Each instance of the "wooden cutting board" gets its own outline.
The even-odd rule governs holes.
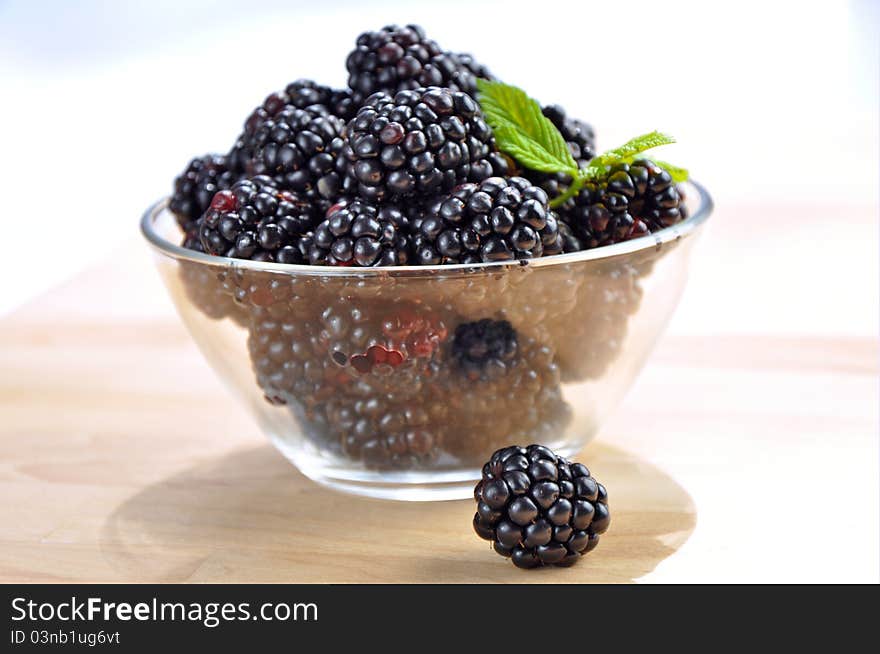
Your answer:
[[[204,363],[170,306],[141,242],[0,321],[0,581],[390,582],[627,582],[645,577],[686,542],[700,519],[706,530],[664,566],[678,580],[724,579],[725,563],[769,571],[785,562],[786,539],[803,542],[795,524],[802,518],[819,521],[819,514],[794,505],[794,515],[767,523],[763,556],[742,516],[726,513],[732,494],[745,492],[768,473],[759,463],[744,477],[745,461],[786,456],[793,440],[816,432],[816,422],[804,408],[804,393],[848,394],[837,415],[824,411],[820,430],[838,435],[836,468],[850,466],[850,474],[861,475],[877,418],[872,401],[877,354],[874,338],[789,338],[772,334],[667,335],[625,405],[580,457],[609,489],[613,525],[596,550],[574,568],[522,572],[497,555],[471,532],[473,502],[403,503],[364,499],[329,491],[310,482],[273,449]],[[798,454],[798,463],[828,472],[831,448],[823,445],[812,455]],[[852,539],[871,539],[868,522]],[[750,496],[773,504],[765,489]],[[790,381],[799,393],[784,390]],[[850,510],[871,510],[869,503]]]

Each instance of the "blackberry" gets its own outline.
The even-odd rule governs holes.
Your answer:
[[[450,423],[445,442],[445,450],[465,465],[477,465],[494,449],[514,438],[539,438],[558,439],[571,419],[571,408],[562,396],[559,368],[555,362],[553,349],[531,338],[525,338],[520,334],[517,338],[518,342],[516,355],[505,360],[503,365],[471,377],[466,370],[457,365],[450,366],[450,374],[443,400],[450,410]]]
[[[421,466],[435,458],[441,449],[446,429],[446,410],[437,387],[429,382],[417,384],[418,391],[403,394],[371,392],[366,398],[337,393],[323,407],[331,437],[338,439],[344,456],[364,463],[367,467],[377,469],[411,469]]]
[[[209,208],[198,222],[201,244],[208,254],[260,261],[275,261],[281,263],[304,263],[310,240],[309,230],[313,228],[318,216],[314,206],[292,192],[278,190],[271,179],[259,176],[237,182],[231,189],[218,192],[214,197]]]
[[[357,108],[349,89],[337,90],[318,84],[312,80],[300,79],[287,86],[282,97],[286,103],[301,108],[319,105],[323,107],[332,115],[344,120],[349,120],[354,114]]]
[[[213,320],[218,320],[229,318],[238,325],[245,327],[248,323],[248,316],[246,312],[226,291],[223,281],[223,273],[214,266],[208,266],[201,263],[180,260],[178,270],[179,278],[184,291],[191,304],[203,315]]]
[[[319,394],[325,385],[333,386],[338,380],[339,372],[331,362],[314,355],[315,336],[313,323],[294,313],[284,313],[277,315],[267,309],[253,309],[247,344],[256,380],[266,399],[272,404],[293,405]]]
[[[559,233],[556,214],[549,209],[547,194],[524,178],[518,177],[505,178],[491,177],[478,183],[461,184],[448,197],[430,202],[427,210],[417,222],[418,233],[414,236],[415,258],[418,264],[470,263],[525,259],[542,256],[545,252],[556,253],[564,249]]]
[[[199,252],[205,252],[199,237],[199,231],[198,222],[197,221],[187,225],[180,245],[184,248]]]
[[[243,130],[227,157],[230,167],[253,176],[262,170],[280,168],[281,179],[276,182],[283,190],[312,191],[313,198],[336,199],[333,187],[337,180],[330,162],[345,163],[342,153],[344,142],[341,137],[341,130],[357,108],[349,90],[337,91],[309,80],[297,80],[287,86],[284,91],[270,94],[261,105],[254,109],[245,122]],[[262,142],[275,144],[257,160]],[[303,129],[310,132],[297,139],[297,135]],[[318,189],[318,183],[322,179],[324,184]],[[344,167],[335,171],[344,173]],[[344,181],[344,174],[337,176]]]
[[[588,273],[582,263],[570,273],[582,282],[576,292],[571,311],[543,322],[543,327],[556,344],[556,360],[564,381],[575,382],[601,378],[622,353],[628,333],[630,319],[640,308],[643,292],[641,281],[650,271],[650,260],[646,265],[634,266],[632,257],[627,257],[625,261],[591,262]]]
[[[377,31],[365,32],[358,37],[355,49],[347,56],[346,67],[349,73],[348,83],[357,101],[362,101],[374,93],[381,92],[393,95],[399,91],[431,86],[443,87],[475,96],[477,77],[493,79],[488,69],[475,61],[471,55],[445,52],[434,41],[427,38],[423,29],[415,25],[399,26],[391,25]]]
[[[341,300],[327,307],[321,317],[322,328],[318,340],[319,346],[350,376],[351,382],[338,388],[320,409],[327,432],[340,445],[343,456],[361,461],[368,467],[382,469],[416,467],[436,457],[440,452],[449,421],[445,401],[445,373],[440,359],[441,348],[447,337],[447,330],[441,317],[426,307],[409,303]]]
[[[610,521],[606,490],[583,464],[570,462],[540,444],[526,447],[512,446],[497,450],[483,468],[482,477],[474,493],[478,508],[472,523],[477,535],[492,542],[496,553],[509,558],[518,568],[533,568],[545,565],[570,565],[576,563],[580,557],[595,548],[602,533],[608,529]]]
[[[397,368],[408,361],[433,359],[448,336],[448,330],[442,316],[436,314],[429,309],[408,303],[386,302],[360,302],[350,299],[342,299],[328,305],[320,314],[318,342],[322,351],[327,353],[340,367],[349,366],[362,375],[371,373],[385,364],[385,368]]]
[[[668,172],[651,161],[643,159],[629,164],[619,164],[614,166],[600,179],[586,183],[577,196],[566,203],[558,210],[562,219],[569,223],[586,248],[591,248],[636,238],[672,225],[686,218],[687,214],[683,191],[674,183]]]
[[[508,364],[516,357],[518,345],[517,334],[509,322],[483,319],[475,322],[463,323],[456,328],[451,349],[453,357],[467,376],[472,379],[476,379],[485,374],[492,376],[503,374]]]
[[[410,240],[406,232],[407,218],[401,210],[392,205],[375,205],[366,200],[355,199],[341,201],[329,209],[324,220],[317,225],[309,252],[309,262],[313,264],[329,265],[358,266],[364,267],[406,265],[410,258]]]
[[[207,209],[215,193],[220,190],[228,189],[238,178],[235,172],[228,168],[226,159],[223,155],[209,154],[191,160],[184,171],[175,179],[173,192],[169,204],[169,209],[174,213],[181,228],[185,233],[192,232],[196,221]],[[201,249],[196,240],[192,240],[190,233],[184,237],[184,246],[193,249]]]
[[[249,138],[248,147],[252,154],[247,166],[249,174],[270,176],[279,189],[294,191],[311,200],[333,201],[338,197],[342,184],[341,176],[337,168],[337,158],[342,146],[341,134],[345,123],[315,105],[304,108],[287,105],[275,115],[262,122]]]
[[[572,155],[579,167],[583,167],[596,156],[594,131],[590,125],[580,120],[570,117],[560,105],[549,105],[542,108],[542,112],[560,132],[565,140]],[[571,177],[562,172],[554,174],[528,170],[523,170],[522,174],[545,190],[551,199],[557,196],[572,183]]]
[[[311,302],[254,308],[248,346],[258,383],[269,403],[285,406],[295,414],[308,438],[346,458],[359,461],[372,468],[414,467],[438,454],[446,426],[446,406],[442,401],[443,388],[437,383],[442,373],[437,357],[448,332],[438,315],[420,306],[390,302],[361,303],[341,298],[322,308]]]
[[[468,181],[480,181],[498,172],[496,168],[504,166],[504,159],[495,153],[494,139],[477,103],[464,93],[436,87],[402,91],[393,96],[382,93],[371,95],[348,124],[346,132],[350,147],[346,150],[351,164],[348,174],[362,197],[375,201],[391,200],[416,194],[423,195],[448,191],[458,184]]]

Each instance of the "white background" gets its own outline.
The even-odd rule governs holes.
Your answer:
[[[663,156],[686,165],[712,190],[718,203],[809,201],[851,204],[877,203],[877,3],[867,0],[849,2],[511,2],[447,1],[440,3],[269,0],[244,2],[155,0],[141,2],[0,0],[0,185],[2,189],[0,313],[111,252],[116,245],[134,236],[139,215],[151,201],[168,192],[173,177],[195,153],[227,150],[248,111],[272,90],[299,76],[338,86],[345,84],[344,57],[360,30],[390,22],[420,22],[445,48],[472,51],[501,77],[523,87],[544,102],[559,102],[597,127],[601,148],[611,147],[633,135],[659,127],[681,141]],[[873,331],[875,316],[866,311],[864,328]],[[838,238],[829,224],[829,240]]]

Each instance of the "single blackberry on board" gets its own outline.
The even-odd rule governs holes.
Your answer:
[[[567,222],[586,248],[596,247],[636,238],[672,225],[686,218],[687,212],[683,190],[674,183],[668,172],[651,161],[643,159],[629,164],[614,165],[601,179],[587,182],[577,195],[559,208],[560,217]]]
[[[549,209],[546,192],[520,177],[503,178],[491,177],[480,182],[460,185],[447,197],[429,202],[427,209],[415,222],[418,232],[413,236],[416,263],[427,265],[454,263],[472,263],[534,258],[541,256],[547,251],[554,253],[563,251],[556,214]]]
[[[482,478],[473,491],[478,508],[472,523],[477,535],[492,542],[496,553],[510,558],[517,567],[529,569],[545,565],[572,565],[598,545],[599,538],[610,526],[607,491],[590,473],[587,467],[579,463],[571,463],[540,444],[526,447],[512,446],[497,450],[483,467]]]
[[[394,205],[375,205],[364,199],[348,199],[337,203],[327,211],[326,218],[316,226],[309,253],[309,262],[316,265],[355,266],[364,267],[405,265],[409,262],[411,246],[407,230],[407,220],[405,214]]]
[[[401,91],[393,96],[382,93],[371,95],[345,129],[350,148],[347,152],[351,165],[348,172],[360,196],[375,201],[391,200],[408,196],[446,192],[465,181],[481,181],[497,173],[502,174],[506,171],[506,160],[497,154],[491,130],[485,121],[478,104],[467,94],[438,87]],[[495,171],[504,166],[505,171]]]
[[[315,206],[292,192],[278,190],[271,179],[259,176],[237,182],[231,189],[218,192],[214,197],[209,208],[198,221],[201,244],[208,254],[260,261],[273,261],[281,263],[304,263],[310,240],[310,232],[319,218]]]
[[[376,31],[365,32],[358,37],[355,49],[347,56],[346,67],[349,73],[348,83],[354,94],[356,101],[362,101],[374,93],[381,92],[393,95],[399,91],[431,86],[443,87],[475,96],[477,78],[493,79],[491,73],[470,55],[445,52],[434,41],[427,38],[423,29],[415,25],[399,26],[391,25]]]
[[[559,105],[549,105],[542,108],[542,112],[553,124],[559,131],[565,140],[572,155],[579,167],[583,167],[596,156],[594,131],[591,126],[583,121],[568,116],[564,108]],[[551,199],[556,197],[564,191],[572,181],[570,176],[564,173],[555,174],[523,169],[521,174],[546,190]]]
[[[239,177],[235,172],[229,169],[226,158],[222,155],[210,154],[192,159],[184,171],[174,180],[174,189],[169,202],[169,208],[174,214],[183,232],[192,232],[195,222],[207,209],[216,191],[228,189]],[[197,240],[191,240],[191,234],[187,234],[184,239],[184,246],[194,250]]]

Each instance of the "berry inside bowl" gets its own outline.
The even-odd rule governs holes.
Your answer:
[[[180,247],[181,230],[165,199],[146,211],[140,227],[154,249],[157,266],[179,313],[206,359],[248,409],[276,447],[308,477],[333,488],[369,496],[406,500],[443,500],[469,497],[486,458],[498,448],[517,442],[539,442],[567,457],[590,441],[633,381],[672,314],[683,289],[694,236],[712,211],[711,199],[701,185],[687,183],[688,219],[643,237],[585,251],[503,263],[365,268],[297,265],[212,256]]]

